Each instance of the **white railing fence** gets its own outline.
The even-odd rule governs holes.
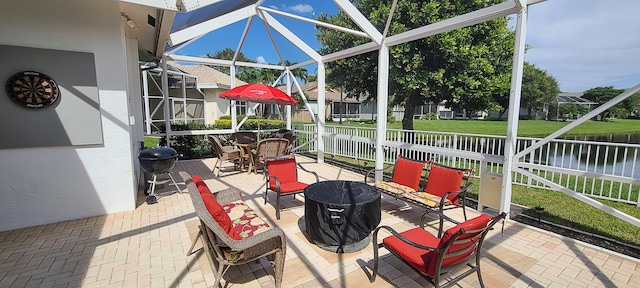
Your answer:
[[[520,160],[519,166],[562,186],[591,197],[619,202],[634,204],[640,207],[640,145],[629,144],[555,139],[528,154]],[[502,173],[505,136],[482,135],[388,129],[384,138],[385,163],[392,164],[398,155],[424,161],[430,159],[449,166],[475,169],[478,179],[484,171]],[[324,135],[325,153],[354,159],[371,163],[375,161],[375,128],[326,126]],[[314,140],[316,128],[312,123],[293,127],[298,135],[298,152],[317,152]],[[513,184],[549,189],[550,188],[519,173],[513,172]],[[518,152],[542,139],[521,137],[517,142]]]

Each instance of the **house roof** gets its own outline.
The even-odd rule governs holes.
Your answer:
[[[580,97],[584,95],[584,93],[582,92],[565,92],[563,93],[559,93],[557,97],[556,96],[556,101],[560,104],[567,104],[571,103],[576,104],[599,104],[593,101]]]
[[[167,63],[172,66],[188,74],[195,76],[197,79],[198,87],[206,89],[207,88],[220,88],[227,89],[231,88],[231,77],[224,73],[205,65],[187,65],[179,64],[173,61],[168,61]],[[235,85],[237,86],[246,84],[247,83],[236,78]]]
[[[318,86],[317,82],[309,82],[307,83],[299,84],[302,91],[307,99],[313,101],[317,101],[318,97],[318,91],[317,86]],[[333,89],[325,89],[325,101],[330,102],[341,102],[341,97],[340,92]],[[342,102],[349,103],[361,103],[362,101],[356,99],[343,97]],[[299,92],[297,86],[293,85],[292,88],[292,94],[295,94]],[[283,91],[286,91],[286,86],[279,86],[278,88]]]

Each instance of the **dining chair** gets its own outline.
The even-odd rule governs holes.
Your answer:
[[[232,143],[238,147],[240,151],[242,160],[240,167],[242,171],[247,164],[248,168],[248,172],[250,172],[252,168],[252,162],[253,160],[251,156],[252,155],[251,150],[255,148],[257,143],[258,138],[258,134],[256,132],[248,131],[238,131],[231,134]]]
[[[208,135],[208,139],[213,148],[217,155],[217,158],[215,162],[214,167],[211,172],[215,174],[215,170],[217,167],[218,171],[217,176],[220,176],[221,172],[221,167],[223,162],[229,162],[234,163],[234,169],[238,167],[242,159],[241,155],[241,151],[234,146],[233,145],[223,146],[219,139],[215,136],[211,135]]]
[[[268,157],[274,157],[286,155],[285,153],[289,145],[289,140],[282,138],[268,138],[260,141],[258,143],[255,150],[252,151],[254,173],[257,173],[257,169],[262,169],[264,166],[264,159]]]

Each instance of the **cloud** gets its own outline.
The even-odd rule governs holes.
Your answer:
[[[264,64],[268,63],[267,62],[264,57],[265,56],[258,56],[256,59],[257,63]]]
[[[288,10],[300,13],[309,13],[313,12],[313,8],[311,5],[305,4],[296,4],[296,5],[288,7]]]
[[[279,5],[281,6],[273,5],[269,5],[269,9],[270,8],[277,10],[293,12],[304,14],[308,13],[312,13],[314,11],[313,6],[312,6],[308,4],[298,4],[290,6],[287,6],[283,4]]]
[[[547,1],[530,7],[527,28],[527,43],[533,47],[525,55],[525,60],[548,72],[558,80],[561,90],[567,92],[578,92],[600,86],[613,86],[617,88],[629,88],[640,82],[640,37],[636,36],[640,28],[640,17],[634,14],[640,9],[640,0],[611,0],[607,1],[589,0],[565,0],[563,1]]]

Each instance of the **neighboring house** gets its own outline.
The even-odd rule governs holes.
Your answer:
[[[173,109],[170,113],[173,123],[180,123],[193,122],[211,125],[222,116],[230,114],[230,101],[220,98],[219,94],[231,88],[231,76],[205,65],[184,65],[168,60],[170,100]],[[142,96],[149,101],[149,109],[145,110],[146,119],[152,119],[147,134],[155,131],[153,124],[164,124],[164,119],[161,101],[162,97],[160,80],[161,68],[156,68],[143,73],[143,77],[148,77],[146,93]],[[238,115],[245,115],[247,108],[247,102],[238,102],[236,107]],[[236,78],[235,86],[247,84]]]
[[[449,119],[460,118],[466,114],[461,115],[456,113],[452,110],[448,108],[443,104],[435,105],[437,104],[428,104],[426,105],[422,105],[415,108],[414,119],[422,119],[431,115],[435,115],[436,119]],[[400,120],[404,118],[404,112],[405,110],[403,106],[397,105],[393,108],[392,115],[397,119],[395,120]]]
[[[367,105],[356,99],[344,97],[338,90],[328,88],[325,92],[325,119],[337,122],[341,120],[363,120],[370,119],[371,115],[376,111],[374,105]],[[317,82],[309,82],[300,85],[301,88],[313,113],[317,115],[318,107],[318,95]],[[296,108],[292,109],[292,121],[301,122],[313,122],[307,106],[300,100]],[[299,99],[302,99],[296,85],[292,85],[291,95]],[[278,88],[286,92],[286,86],[279,86]]]
[[[219,97],[219,94],[231,88],[231,76],[205,65],[184,65],[173,62],[169,62],[173,66],[186,73],[196,77],[197,88],[204,96],[204,116],[205,124],[210,125],[214,124],[216,120],[225,115],[231,115],[230,110],[230,101]],[[247,110],[247,102],[237,102],[236,107],[238,115],[245,115]],[[247,83],[236,78],[235,82],[235,86],[243,85]]]
[[[566,104],[573,104],[584,105],[587,109],[585,110],[590,111],[596,103],[584,98],[582,98],[583,92],[560,92],[551,103],[546,104],[540,109],[531,111],[530,116],[528,109],[523,107],[519,108],[519,117],[522,119],[543,119],[547,120],[564,119],[566,115],[559,115],[559,109],[556,108]],[[493,110],[489,117],[496,120],[499,116],[499,112]],[[507,119],[508,115],[508,109],[502,114],[502,119]],[[573,115],[574,118],[580,115]]]
[[[568,104],[575,104],[580,105],[585,107],[584,111],[591,111],[593,108],[598,106],[598,103],[587,99],[583,98],[584,92],[563,92],[558,94],[553,103],[550,103],[550,105],[555,106],[556,115],[549,115],[548,118],[562,119],[566,119],[570,117],[569,115],[560,115],[560,106]],[[583,115],[571,115],[572,118],[577,118]]]

